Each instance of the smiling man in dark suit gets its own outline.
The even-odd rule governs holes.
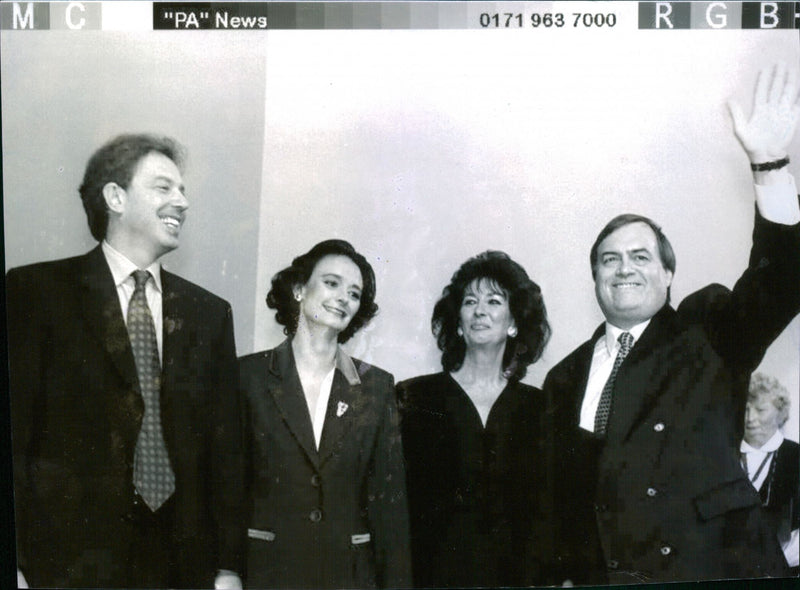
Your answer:
[[[800,310],[800,209],[793,180],[787,171],[787,149],[799,116],[797,77],[779,65],[772,74],[762,73],[757,84],[753,112],[749,120],[732,105],[735,132],[751,161],[756,185],[757,208],[750,264],[732,290],[714,284],[688,296],[675,311],[668,302],[675,267],[675,257],[668,240],[655,222],[639,215],[619,215],[601,231],[590,253],[597,300],[607,320],[589,339],[549,372],[544,387],[548,402],[547,427],[551,430],[550,461],[557,478],[554,497],[560,529],[558,544],[563,579],[595,583],[632,583],[782,575],[786,569],[776,540],[765,525],[759,499],[739,465],[738,447],[749,378],[769,345]]]
[[[237,586],[244,533],[240,520],[242,475],[236,359],[231,309],[227,302],[161,268],[159,258],[177,247],[188,206],[182,176],[183,148],[170,138],[139,134],[118,136],[96,151],[87,165],[80,194],[92,234],[101,244],[83,256],[20,267],[7,272],[7,292],[12,440],[19,576],[21,582],[38,587],[192,587]]]

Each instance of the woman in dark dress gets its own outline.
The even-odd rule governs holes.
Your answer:
[[[410,511],[414,581],[416,587],[472,587],[523,586],[546,583],[548,535],[544,515],[543,459],[538,450],[542,402],[539,389],[520,383],[528,366],[539,358],[551,333],[541,292],[522,267],[502,252],[488,251],[466,261],[453,276],[433,311],[432,328],[442,354],[443,372],[417,377],[398,384]]]
[[[346,588],[407,587],[411,584],[408,518],[402,451],[392,375],[348,355],[339,347],[375,315],[375,278],[370,264],[348,243],[337,239],[320,243],[273,277],[266,304],[276,310],[276,320],[284,326],[288,338],[275,349],[246,356],[240,360],[240,375],[247,411],[247,428],[249,509],[246,586],[253,588]]]

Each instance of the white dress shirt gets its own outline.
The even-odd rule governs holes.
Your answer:
[[[115,283],[124,321],[127,327],[128,307],[135,288],[135,281],[130,274],[139,269],[135,264],[105,241],[103,241],[101,246]],[[163,360],[163,341],[162,328],[163,324],[162,311],[162,290],[160,270],[160,265],[157,261],[144,270],[149,271],[153,279],[147,282],[145,288],[146,299],[154,321],[159,357]]]
[[[320,386],[320,391],[316,403],[315,413],[312,417],[312,425],[316,446],[318,451],[321,440],[321,437],[333,382],[335,371],[335,367],[333,367],[323,380]]]
[[[760,491],[769,472],[770,466],[776,452],[785,439],[779,429],[772,436],[761,448],[756,448],[742,440],[740,446],[740,452],[746,456],[746,465],[748,474],[748,478],[756,489]]]
[[[348,355],[339,347],[336,354],[334,366],[322,381],[319,394],[313,414],[311,415],[312,423],[312,427],[317,450],[319,449],[332,387],[336,369],[340,370],[350,385],[355,385],[361,382],[352,358]],[[337,406],[337,417],[341,417],[349,408],[344,402],[340,402],[341,405]],[[309,405],[309,413],[311,414],[311,408]],[[308,404],[308,398],[306,400]]]
[[[587,385],[582,404],[580,418],[580,427],[590,432],[594,432],[595,417],[603,389],[611,374],[616,357],[620,347],[618,340],[620,333],[629,332],[634,338],[632,347],[636,345],[643,332],[651,320],[647,320],[627,330],[623,330],[606,322],[606,333],[598,339],[595,345]]]
[[[797,190],[793,176],[787,175],[790,181],[785,184],[763,185],[755,184],[755,192],[758,209],[763,218],[773,222],[788,225],[793,225],[800,222],[800,205],[797,198]]]

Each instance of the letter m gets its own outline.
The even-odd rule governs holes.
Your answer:
[[[13,5],[12,28],[15,29],[34,29],[34,16],[33,3],[29,2],[25,4],[25,11],[23,15],[20,3],[14,2]]]

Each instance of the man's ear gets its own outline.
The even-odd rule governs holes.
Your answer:
[[[667,286],[668,288],[671,286],[673,279],[674,275],[672,271],[666,270],[667,277]]]
[[[114,182],[110,182],[105,184],[102,190],[103,197],[109,210],[118,213],[122,213],[125,207],[127,194],[124,189]]]

